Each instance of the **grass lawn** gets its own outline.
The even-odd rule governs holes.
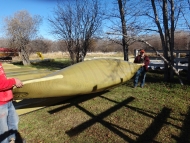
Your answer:
[[[77,96],[66,101],[62,101],[58,104],[45,108],[20,116],[19,129],[21,136],[27,140],[27,143],[134,143],[186,143],[190,142],[190,84],[185,79],[186,74],[182,73],[185,85],[181,86],[176,78],[172,83],[163,83],[163,71],[150,71],[147,74],[145,87],[143,88],[138,87],[134,89],[132,87],[133,83],[133,79],[117,87],[104,92],[93,94]],[[69,61],[62,61],[62,64],[58,61],[52,61],[52,63],[41,63],[32,65],[38,67],[48,67],[52,69],[64,68],[69,65]]]

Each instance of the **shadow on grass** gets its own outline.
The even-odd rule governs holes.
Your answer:
[[[105,91],[105,92],[96,93],[87,95],[84,95],[78,96],[56,104],[56,105],[60,105],[64,103],[69,103],[71,104],[64,105],[53,110],[50,110],[49,113],[52,114],[73,106],[77,107],[79,109],[92,118],[88,120],[69,130],[65,132],[65,133],[71,137],[79,134],[96,123],[98,122],[99,123],[120,137],[127,142],[132,143],[136,143],[134,142],[141,143],[154,143],[158,142],[153,140],[158,134],[164,125],[165,124],[167,124],[167,119],[170,118],[171,109],[164,107],[159,114],[155,117],[156,113],[154,113],[150,111],[146,111],[142,109],[127,105],[128,104],[134,100],[134,98],[130,97],[126,99],[121,102],[118,102],[114,100],[107,98],[101,95],[109,91]],[[124,128],[116,124],[113,124],[104,120],[106,117],[120,109],[120,108],[125,107],[138,113],[151,118],[153,119],[153,121],[142,134],[139,134],[134,131]],[[112,107],[101,113],[97,115],[95,115],[82,107],[79,104],[82,102],[93,99],[93,98],[98,97],[97,96],[109,101],[115,103],[115,106]],[[188,126],[190,123],[190,108],[189,111],[186,116],[183,127],[181,135],[178,139],[175,139],[181,143],[188,143],[189,141],[190,130]],[[132,134],[138,137],[136,141],[131,138],[124,133],[128,133]]]
[[[101,95],[109,91],[107,90],[102,92],[89,94],[85,95],[71,96],[53,97],[45,98],[39,98],[25,99],[21,101],[17,102],[13,101],[14,106],[18,113],[18,114],[23,115],[33,112],[37,110],[39,110],[43,108],[58,105],[63,105],[63,106],[57,108],[53,110],[49,111],[47,111],[51,114],[55,113],[70,107],[74,105],[91,99]],[[68,103],[70,104],[65,105],[62,104]],[[33,110],[29,110],[32,108],[33,108]],[[25,109],[24,111],[21,109]]]
[[[92,118],[88,120],[75,127],[70,130],[66,131],[66,135],[67,134],[71,137],[77,135],[96,123],[97,122],[101,124],[116,134],[122,138],[126,141],[131,143],[136,142],[142,143],[143,142],[147,142],[145,143],[152,142],[156,142],[154,139],[161,129],[166,122],[167,118],[170,116],[170,112],[171,110],[165,107],[162,110],[156,117],[150,115],[146,113],[139,109],[139,113],[144,114],[142,115],[148,116],[155,119],[154,120],[153,123],[148,127],[142,135],[140,135],[134,132],[114,124],[108,122],[103,120],[105,118],[118,110],[123,107],[129,108],[135,111],[137,111],[137,109],[133,107],[126,105],[128,104],[134,100],[136,98],[130,97],[126,99],[121,102],[117,102],[109,99],[100,95],[100,97],[101,97],[112,102],[116,103],[116,105],[103,112],[98,115],[95,115],[85,109],[78,104],[78,102],[74,102],[76,103],[72,104]],[[139,137],[136,141],[132,139],[128,136],[122,132],[122,131],[130,133]]]
[[[154,83],[161,83],[159,82],[164,81],[164,72],[161,70],[149,70],[146,74],[146,79],[145,83],[149,83],[147,82]],[[126,84],[127,86],[134,87],[133,85],[134,79],[135,76],[134,76],[127,82],[123,84]],[[138,81],[139,85],[142,79],[142,76],[140,76]]]
[[[4,142],[2,141],[4,140],[10,136],[10,135],[15,134],[16,138],[16,143],[23,143],[22,140],[22,138],[20,134],[17,130],[10,130],[0,135],[0,142]]]
[[[46,60],[48,61],[44,60],[45,61],[32,62],[31,65],[33,67],[41,69],[58,70],[62,69],[71,65],[71,61],[67,60],[61,61],[56,61],[52,59],[53,60]],[[22,62],[16,62],[12,64],[15,64],[13,65],[23,66]]]
[[[129,142],[134,142],[133,140],[117,129],[111,124],[106,121],[103,120],[104,118],[108,116],[112,113],[115,112],[125,105],[133,101],[135,99],[132,97],[130,97],[128,98],[105,111],[96,116],[82,107],[77,104],[75,106],[85,113],[91,117],[92,117],[92,119],[88,120],[85,122],[70,130],[66,131],[66,135],[67,134],[70,136],[74,136],[82,132],[86,129],[88,128],[97,122],[101,123],[103,126],[107,127],[107,128],[115,133],[125,140]]]
[[[60,105],[65,103],[69,103],[71,104],[64,105],[55,109],[48,111],[48,113],[53,114],[60,111],[70,107],[72,106],[76,106],[76,105],[86,101],[89,100],[90,100],[96,97],[106,93],[110,91],[102,91],[104,92],[92,93],[94,94],[81,95],[74,97],[71,98],[67,100],[59,102],[53,105]]]
[[[179,137],[173,136],[172,136],[177,142],[178,143],[190,143],[190,126],[189,128],[190,122],[190,106],[188,112],[185,116],[185,119],[183,123],[183,125],[181,129],[181,133]]]
[[[146,78],[146,82],[144,83],[162,83],[160,82],[172,85],[173,84],[180,84],[179,80],[177,76],[177,75],[174,74],[174,78],[170,81],[168,82],[164,81],[164,70],[156,69],[158,70],[149,70],[147,73]],[[184,85],[190,85],[190,83],[187,79],[187,71],[181,71],[180,74],[180,78],[181,78]],[[139,83],[141,81],[142,77],[140,77],[139,79]],[[134,76],[132,79],[133,82],[134,78]]]
[[[154,119],[153,123],[150,125],[142,135],[137,135],[140,137],[134,142],[141,143],[148,143],[157,142],[155,141],[154,140],[154,139],[161,129],[163,125],[167,123],[167,118],[171,117],[170,116],[171,109],[164,107],[160,113],[155,117],[152,115],[150,114],[155,114],[153,115],[157,114],[149,111],[146,111],[139,108],[134,107],[127,105],[124,106],[126,107],[145,116],[149,117]],[[111,100],[107,98],[102,96],[102,98],[103,98],[112,102],[117,103],[119,103],[112,100]],[[132,134],[136,135],[138,134],[134,133]]]
[[[143,134],[139,136],[139,137],[136,141],[136,143],[150,143],[155,142],[154,139],[159,132],[169,116],[170,116],[171,109],[164,107],[160,113],[155,118],[151,125],[147,128]]]

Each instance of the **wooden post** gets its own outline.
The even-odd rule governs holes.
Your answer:
[[[137,56],[139,52],[138,53],[139,49],[134,49],[134,58]]]
[[[176,66],[175,66],[178,72],[179,72],[178,66],[179,64],[179,60],[174,61],[176,62]],[[180,53],[178,52],[176,52],[176,58],[180,58]]]

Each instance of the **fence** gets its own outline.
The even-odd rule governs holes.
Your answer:
[[[188,70],[188,60],[189,60],[188,56],[184,57],[180,57],[182,53],[186,55],[189,55],[190,57],[190,50],[174,50],[175,57],[174,60],[174,66],[178,71],[181,70]],[[159,68],[164,68],[164,62],[161,57],[158,56],[154,57],[156,56],[151,56],[153,55],[151,54],[156,52],[152,50],[146,50],[146,54],[148,55],[150,59],[150,64],[148,65],[152,68],[161,67]],[[140,50],[136,49],[134,51],[134,56],[136,57],[138,55],[138,51]],[[160,53],[163,54],[163,50],[156,50]]]

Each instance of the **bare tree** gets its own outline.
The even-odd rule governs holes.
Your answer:
[[[175,47],[174,43],[174,36],[177,25],[178,27],[179,29],[180,27],[180,23],[178,23],[180,17],[182,13],[181,12],[183,11],[183,7],[181,6],[182,2],[180,1],[175,1],[175,3],[174,4],[174,0],[163,0],[161,1],[151,0],[152,7],[154,12],[154,20],[157,26],[160,37],[161,40],[165,58],[170,62],[173,67],[174,65],[174,56],[173,51]],[[170,81],[173,77],[173,71],[170,65],[168,68],[168,65],[165,61],[165,72],[164,76],[166,81]],[[163,23],[160,22],[162,22],[159,18],[158,10],[162,12],[163,18],[162,16]],[[156,4],[157,2],[157,6]]]
[[[129,47],[134,43],[134,39],[130,37],[137,35],[138,32],[139,34],[139,25],[136,25],[136,12],[133,11],[134,5],[133,6],[134,1],[126,0],[112,0],[114,7],[106,13],[108,21],[110,21],[112,25],[110,26],[108,26],[108,30],[106,33],[112,36],[108,36],[108,37],[111,41],[116,43],[120,45],[122,45],[123,49],[124,60],[128,61],[130,59],[128,58],[129,52]],[[123,35],[128,35],[126,36],[121,36],[120,32]],[[118,35],[117,37],[115,36]],[[121,41],[118,41],[119,40]]]
[[[126,0],[121,1],[123,0],[118,0],[118,2],[120,14],[122,27],[122,33],[123,35],[127,35],[127,31],[125,17],[125,13],[123,5],[124,2],[125,4]],[[127,41],[125,36],[123,36],[122,41],[124,56],[124,60],[128,61],[129,60],[128,57],[128,46]]]
[[[174,46],[174,33],[176,29],[177,26],[180,26],[179,20],[180,16],[181,9],[180,5],[180,1],[178,1],[174,3],[174,0],[153,0],[149,1],[139,0],[137,5],[135,2],[137,11],[141,10],[137,16],[139,16],[142,24],[142,20],[144,26],[142,30],[146,33],[153,33],[157,32],[159,34],[161,43],[162,44],[162,48],[164,51],[164,57],[170,62],[172,66],[174,66],[174,62],[173,51],[175,47]],[[164,77],[165,81],[170,81],[173,77],[173,71],[170,65],[169,67],[166,61],[165,63],[165,72]]]
[[[38,52],[47,53],[48,51],[48,46],[44,39],[39,38],[34,40],[33,40],[28,43],[30,44],[27,44],[26,49],[26,50],[28,54],[28,55],[34,53]]]
[[[24,65],[28,65],[30,64],[29,57],[26,47],[28,43],[29,43],[31,39],[35,38],[36,35],[38,30],[38,27],[42,20],[40,16],[33,16],[33,17],[26,11],[19,11],[15,13],[13,17],[6,17],[5,20],[5,26],[6,34],[8,37],[10,41],[9,44],[9,46],[13,48],[17,48],[20,51],[21,57],[22,60]]]
[[[4,38],[0,38],[0,47],[8,47],[8,40]]]
[[[190,31],[190,20],[187,19],[189,18],[186,18],[190,16],[185,13],[188,13],[189,15],[190,5],[190,0],[188,0],[188,4],[184,6],[187,7],[188,11],[184,12],[186,11],[182,11],[182,14],[185,21],[185,23]],[[188,56],[189,54],[188,63],[188,70],[189,72],[190,70],[190,51],[189,53]],[[188,76],[187,77],[188,81],[190,81],[190,74],[188,71]],[[188,46],[187,48],[189,49]]]
[[[164,57],[168,60],[173,63],[173,61],[170,61],[172,60],[168,58],[168,54],[169,52],[169,56],[170,58],[172,54],[173,56],[173,48],[175,47],[171,47],[171,37],[169,32],[168,21],[169,21],[168,14],[168,9],[167,0],[163,0],[162,2],[163,2],[162,6],[161,10],[162,8],[163,18],[163,25],[164,29],[161,28],[161,24],[158,16],[158,12],[156,7],[155,0],[151,0],[152,7],[154,12],[154,20],[157,26],[160,36],[162,44],[162,45],[164,52]],[[165,80],[168,81],[169,81],[169,75],[168,66],[166,62],[165,63]],[[171,36],[174,32],[174,30],[172,27],[171,31],[172,29],[173,31],[170,32],[172,33]],[[173,18],[171,22],[172,24],[173,25],[174,20]],[[173,9],[173,7],[170,8]],[[170,0],[172,1],[174,0]]]
[[[57,36],[58,39],[61,40],[65,41],[70,57],[73,62],[73,64],[79,62],[83,61],[89,48],[90,48],[91,43],[91,39],[98,31],[101,26],[102,20],[102,15],[100,14],[101,10],[100,3],[96,0],[87,0],[79,1],[81,0],[77,0],[73,1],[69,1],[61,3],[58,3],[56,8],[54,10],[54,17],[49,18],[48,21],[50,22],[51,28],[51,33]]]

